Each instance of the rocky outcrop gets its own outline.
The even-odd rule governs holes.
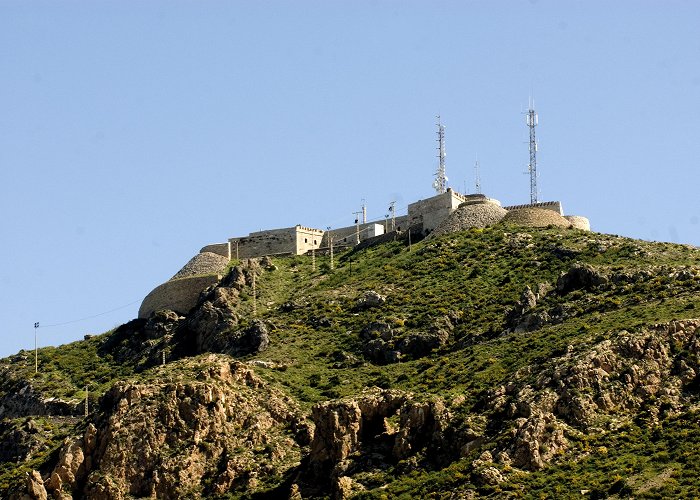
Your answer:
[[[370,309],[382,306],[386,301],[386,296],[380,294],[373,290],[371,290],[364,293],[362,297],[357,301],[356,306],[356,310],[363,310]]]
[[[156,496],[160,498],[177,498],[207,495],[220,495],[242,488],[252,493],[266,477],[283,474],[300,463],[302,446],[310,440],[310,431],[300,411],[290,398],[268,387],[250,368],[221,356],[211,355],[205,358],[181,361],[179,370],[197,372],[196,380],[149,383],[119,382],[102,398],[99,417],[93,426],[88,427],[83,437],[66,440],[57,464],[45,482],[46,490],[54,496],[69,493],[95,498],[115,499],[130,496]]]
[[[586,290],[591,290],[596,287],[608,283],[608,278],[602,273],[593,268],[592,266],[578,263],[576,263],[566,272],[561,274],[558,279],[556,286],[557,292],[563,295],[575,290],[583,289]]]
[[[46,416],[50,415],[61,416],[68,416],[80,414],[80,401],[72,401],[54,397],[46,397],[35,389],[31,383],[25,380],[17,380],[8,368],[6,369],[0,370],[0,379],[5,380],[4,387],[5,391],[0,397],[0,418],[18,418],[28,416]]]
[[[317,404],[312,411],[315,430],[309,457],[307,488],[310,493],[326,489],[334,490],[336,498],[345,498],[348,491],[357,491],[363,488],[356,474],[398,462],[421,453],[434,463],[452,459],[457,456],[458,448],[455,441],[450,439],[451,415],[441,400],[415,402],[412,395],[394,390],[383,390],[375,388],[356,398],[330,401]]]
[[[453,326],[446,318],[441,325],[436,325],[428,332],[402,332],[394,329],[388,322],[373,322],[367,325],[360,333],[360,338],[363,342],[362,351],[367,358],[378,364],[388,364],[398,362],[406,355],[416,359],[427,355],[434,350],[443,346],[448,342]]]

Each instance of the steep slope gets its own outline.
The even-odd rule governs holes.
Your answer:
[[[527,228],[501,225],[432,238],[409,247],[399,240],[340,255],[331,271],[327,256],[317,257],[318,270],[312,271],[310,257],[291,257],[232,264],[219,284],[203,292],[197,305],[184,316],[165,311],[129,323],[106,335],[40,352],[41,373],[35,376],[25,353],[3,360],[0,398],[4,435],[23,444],[22,453],[6,455],[0,487],[18,494],[69,493],[90,498],[120,498],[130,495],[182,496],[388,498],[506,496],[579,496],[634,495],[639,498],[692,493],[700,472],[700,432],[696,427],[700,362],[697,311],[700,307],[700,251],[689,246],[646,242],[564,228]],[[84,386],[91,385],[91,413],[82,419]],[[28,428],[40,422],[46,422],[33,441]]]

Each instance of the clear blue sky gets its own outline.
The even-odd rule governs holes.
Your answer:
[[[153,287],[168,279],[203,246],[254,230],[302,224],[320,228],[350,225],[364,197],[370,217],[383,217],[392,198],[403,211],[409,202],[430,196],[435,167],[435,114],[440,113],[447,128],[447,173],[454,188],[473,187],[473,162],[478,153],[484,192],[508,205],[529,201],[527,133],[522,112],[532,92],[540,118],[538,167],[541,200],[562,200],[566,213],[589,216],[594,230],[645,239],[700,244],[698,169],[700,154],[700,3],[692,1],[448,1],[111,2],[0,1],[0,192],[2,251],[0,262],[0,356],[33,347],[33,322],[51,326],[131,305],[89,320],[39,329],[40,345],[57,345],[107,330],[136,316],[139,302]]]

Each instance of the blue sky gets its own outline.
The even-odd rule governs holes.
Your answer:
[[[350,225],[364,197],[370,218],[382,218],[392,198],[401,213],[409,202],[430,196],[435,167],[435,115],[439,112],[446,127],[448,176],[455,190],[473,189],[473,163],[479,154],[483,192],[509,205],[529,201],[527,131],[522,113],[532,93],[540,119],[538,168],[541,200],[562,200],[566,214],[589,216],[594,230],[645,239],[700,244],[700,204],[697,193],[700,150],[700,3],[688,1],[414,1],[112,2],[0,1],[0,194],[2,254],[0,261],[0,356],[33,347],[33,323],[68,325],[39,328],[39,345],[57,345],[107,330],[136,316],[139,302],[151,289],[176,273],[202,246],[256,230],[301,224],[320,228]]]

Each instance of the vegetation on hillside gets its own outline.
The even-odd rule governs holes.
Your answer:
[[[582,353],[608,339],[658,323],[700,315],[700,250],[689,246],[644,241],[561,228],[538,229],[501,225],[446,235],[408,246],[399,240],[335,256],[334,270],[327,255],[315,257],[317,268],[312,271],[310,255],[273,258],[275,269],[259,274],[256,284],[257,317],[253,317],[253,289],[242,289],[237,309],[242,330],[260,319],[270,325],[269,346],[263,351],[241,357],[263,380],[292,397],[306,413],[323,400],[354,397],[370,387],[407,391],[420,399],[438,397],[451,404],[457,419],[481,412],[489,391],[509,384],[517,373],[520,380],[533,383],[541,370],[552,369],[550,361],[567,353]],[[497,497],[540,498],[631,496],[638,498],[692,497],[700,475],[700,432],[697,428],[698,408],[691,405],[651,420],[640,413],[603,432],[570,432],[571,449],[542,470],[522,472],[501,463],[492,465],[508,478],[496,484],[479,483],[472,475],[473,462],[488,446],[480,448],[442,467],[412,468],[402,463],[365,473],[366,491],[356,493],[358,498],[450,498],[451,491]],[[115,361],[107,347],[114,331],[82,341],[39,350],[39,374],[34,373],[33,358],[26,351],[0,361],[0,401],[29,383],[36,394],[66,400],[78,409],[88,385],[93,403],[118,380],[153,380],[156,368],[145,359]],[[393,361],[379,361],[368,355],[367,342],[381,337],[381,328],[391,331],[393,346],[409,345],[412,338],[434,332],[446,332],[447,340],[432,350],[400,352]],[[19,479],[21,472],[55,460],[56,447],[67,431],[47,416],[40,424],[53,433],[40,453],[21,466],[7,461],[0,468],[0,489]],[[566,289],[560,280],[576,266],[585,266],[601,280]],[[524,322],[522,299],[528,289],[538,298],[526,311],[540,323]],[[380,307],[362,307],[362,299],[370,290],[386,298]],[[688,387],[683,397],[698,403],[697,383]],[[6,429],[26,421],[17,415],[4,423]],[[157,367],[159,377],[180,366]]]

